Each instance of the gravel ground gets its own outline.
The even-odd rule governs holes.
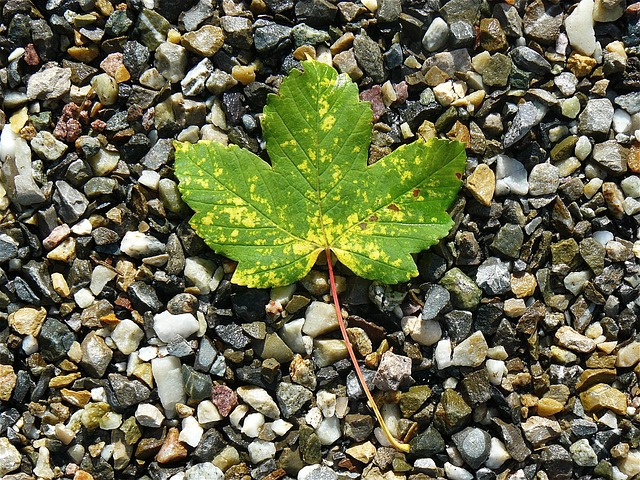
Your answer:
[[[50,479],[321,480],[353,479],[418,480],[440,477],[456,480],[599,478],[625,480],[640,475],[640,340],[639,336],[640,108],[640,4],[614,0],[482,2],[478,0],[363,0],[359,3],[318,0],[129,0],[2,0],[0,31],[0,159],[0,476],[7,480]],[[391,430],[413,446],[407,456],[387,447],[350,366],[329,300],[326,269],[320,264],[298,284],[269,291],[238,288],[229,282],[234,263],[212,253],[188,226],[189,210],[180,200],[173,174],[173,139],[192,142],[202,139],[238,144],[264,156],[259,119],[268,93],[276,92],[284,75],[308,55],[331,64],[358,82],[362,98],[371,102],[376,122],[370,154],[372,163],[406,141],[436,136],[459,139],[467,145],[468,163],[463,190],[451,212],[457,227],[438,247],[417,256],[421,276],[408,284],[389,286],[368,282],[340,269],[340,287],[352,339]]]

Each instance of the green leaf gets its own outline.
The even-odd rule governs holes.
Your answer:
[[[357,86],[345,75],[340,75],[331,67],[321,63],[303,61],[304,71],[295,70],[283,81],[278,95],[270,95],[264,111],[262,125],[271,165],[249,151],[237,147],[202,141],[196,144],[177,143],[175,169],[183,199],[195,212],[190,224],[213,250],[238,262],[232,281],[252,287],[265,287],[291,284],[309,272],[320,252],[330,248],[340,261],[357,275],[391,284],[407,280],[418,273],[411,254],[428,248],[448,233],[453,223],[446,210],[457,195],[466,159],[463,144],[435,139],[404,145],[371,166],[367,166],[372,115],[369,103],[359,101]]]

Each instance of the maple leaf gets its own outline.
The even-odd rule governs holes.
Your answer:
[[[331,250],[341,262],[359,276],[391,284],[405,281],[419,274],[411,254],[428,248],[448,233],[453,223],[446,210],[457,195],[466,159],[463,144],[435,139],[403,145],[373,165],[366,165],[372,129],[372,114],[370,104],[359,100],[357,86],[345,75],[340,75],[330,66],[316,62],[303,62],[304,72],[295,69],[282,82],[279,94],[269,96],[262,121],[263,132],[271,165],[249,151],[234,145],[226,147],[218,143],[201,141],[196,144],[177,143],[175,168],[182,197],[195,212],[190,224],[212,249],[238,262],[232,281],[237,284],[261,288],[292,284],[307,274],[321,252]]]

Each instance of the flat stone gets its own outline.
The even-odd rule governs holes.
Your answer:
[[[592,387],[586,391],[580,394],[580,399],[584,408],[588,412],[596,412],[606,408],[620,415],[626,415],[627,405],[627,399],[626,395],[610,385],[601,383]]]

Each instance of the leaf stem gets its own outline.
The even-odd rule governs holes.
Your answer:
[[[389,442],[393,447],[402,452],[408,453],[410,449],[409,445],[401,442],[395,439],[387,427],[367,385],[348,337],[337,294],[332,264],[331,253],[329,248],[325,249],[329,274],[331,292],[341,332],[357,376],[362,388],[377,419],[383,431]]]

